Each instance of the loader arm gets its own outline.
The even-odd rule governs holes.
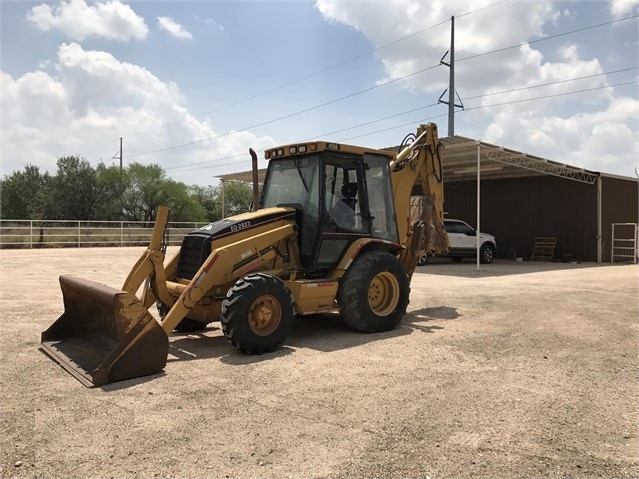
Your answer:
[[[217,285],[227,284],[233,282],[258,268],[264,263],[272,259],[276,253],[273,249],[267,247],[264,253],[263,245],[272,246],[283,240],[296,236],[296,226],[291,223],[240,241],[214,249],[191,280],[164,318],[161,325],[167,335],[187,316],[189,311],[202,299],[207,292]],[[255,258],[246,263],[242,259],[244,258]],[[159,287],[157,276],[154,282],[154,286]],[[165,304],[172,304],[172,300]]]
[[[448,237],[443,227],[443,213],[444,191],[441,155],[442,145],[438,138],[437,127],[433,122],[419,127],[414,141],[399,152],[395,160],[391,162],[392,178],[396,211],[398,216],[398,228],[400,241],[405,248],[400,255],[400,259],[408,275],[412,276],[420,256],[427,254],[439,254],[447,252],[449,248]],[[418,177],[420,181],[423,199],[419,220],[414,224],[410,224],[410,207],[411,193]]]
[[[165,231],[168,220],[169,208],[165,206],[160,206],[157,213],[151,240],[148,247],[132,268],[122,286],[122,290],[128,292],[135,294],[143,283],[148,279],[154,281],[154,295],[158,297],[156,299],[167,304],[171,302],[170,295],[166,286],[166,274],[164,266],[165,254],[162,244]],[[153,303],[147,299],[151,297],[147,293],[145,284],[145,290],[141,296],[143,298],[144,306],[148,309]]]

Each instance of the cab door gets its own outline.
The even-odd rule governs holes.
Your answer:
[[[327,154],[324,159],[323,207],[321,216],[322,220],[322,234],[316,257],[315,265],[320,268],[331,268],[340,261],[343,255],[353,241],[358,238],[370,236],[370,220],[368,214],[362,167],[362,160],[360,156],[341,154]]]

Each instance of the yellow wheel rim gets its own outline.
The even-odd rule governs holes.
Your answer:
[[[381,272],[373,278],[369,286],[368,295],[369,307],[379,316],[386,316],[393,312],[397,306],[400,297],[399,284],[395,276],[389,272]]]
[[[269,294],[263,294],[254,300],[249,310],[249,325],[253,333],[260,336],[266,336],[272,334],[278,327],[282,318],[282,310],[279,301],[273,296]]]

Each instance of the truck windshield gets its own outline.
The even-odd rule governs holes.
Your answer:
[[[318,153],[304,157],[297,157],[293,159],[271,160],[265,182],[262,200],[262,207],[285,206],[292,207],[299,211],[303,212],[304,218],[301,235],[300,253],[303,261],[311,262],[314,244],[319,231],[319,165],[320,160]]]
[[[300,157],[293,159],[271,160],[268,173],[264,187],[262,202],[262,207],[269,207],[286,204],[291,205],[300,205],[305,212],[312,206],[317,207],[319,199],[319,192],[316,175],[319,162],[318,154],[305,157]]]

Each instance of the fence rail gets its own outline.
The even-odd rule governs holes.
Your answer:
[[[55,220],[50,221],[30,220],[1,220],[0,225],[0,249],[64,247],[127,246],[145,245],[150,241],[154,224],[146,222],[114,221],[97,221]],[[166,245],[180,245],[183,238],[187,233],[206,224],[193,222],[168,222],[165,239]]]

